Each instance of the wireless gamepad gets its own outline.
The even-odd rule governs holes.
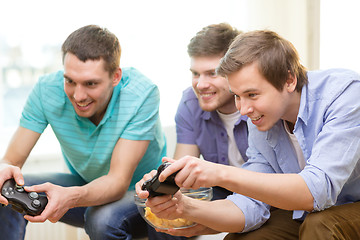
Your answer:
[[[161,182],[158,179],[159,176],[164,169],[170,165],[170,163],[166,162],[165,162],[159,166],[157,172],[157,174],[150,179],[143,183],[142,188],[142,190],[147,190],[149,193],[149,197],[152,197],[164,195],[172,195],[176,193],[179,189],[175,182],[175,177],[177,173],[177,172],[174,173],[167,177],[165,181]]]
[[[47,204],[48,200],[46,196],[35,192],[29,192],[25,191],[24,187],[17,185],[14,179],[10,179],[6,181],[2,187],[1,193],[8,201],[12,206],[13,209],[23,214],[34,216],[41,214]]]

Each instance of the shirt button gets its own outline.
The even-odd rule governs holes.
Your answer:
[[[223,163],[225,161],[225,157],[223,157],[221,159]]]
[[[221,135],[223,138],[225,134],[222,132],[221,131]]]

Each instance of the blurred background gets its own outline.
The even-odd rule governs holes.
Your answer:
[[[18,125],[18,120],[24,103],[30,90],[40,75],[62,69],[60,46],[71,32],[85,25],[96,24],[107,28],[118,36],[122,49],[121,67],[134,66],[149,77],[159,86],[161,94],[161,105],[160,109],[161,119],[164,126],[174,125],[174,117],[182,92],[191,82],[187,45],[192,36],[204,26],[215,23],[227,22],[239,29],[245,31],[259,29],[268,29],[276,31],[284,37],[292,41],[299,52],[304,65],[310,70],[333,67],[345,67],[359,71],[360,67],[357,58],[360,52],[360,33],[356,28],[360,6],[360,1],[356,0],[238,0],[126,0],[105,0],[101,1],[85,0],[67,0],[57,1],[35,0],[31,1],[20,0],[16,1],[1,1],[0,19],[0,154],[2,154],[12,133]],[[45,150],[53,151],[52,147]]]
[[[356,0],[182,0],[63,0],[59,1],[34,0],[33,1],[19,0],[15,1],[1,1],[0,6],[0,155],[3,155],[11,136],[18,125],[22,108],[30,91],[40,75],[62,69],[60,46],[70,33],[83,26],[90,24],[96,24],[107,28],[118,36],[122,48],[121,67],[133,66],[145,74],[159,86],[161,96],[160,115],[163,126],[173,128],[175,114],[183,90],[191,85],[190,62],[187,53],[187,45],[192,36],[203,27],[215,23],[226,22],[240,30],[270,29],[275,31],[292,42],[299,52],[303,64],[310,70],[338,67],[349,68],[360,72],[358,57],[360,53],[360,32],[356,27],[359,22],[360,1]],[[23,171],[34,171],[63,170],[59,146],[49,127],[40,139]]]

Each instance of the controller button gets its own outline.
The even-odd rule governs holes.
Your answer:
[[[11,191],[14,189],[11,187],[10,187],[6,190]]]
[[[39,208],[41,206],[41,202],[39,200],[35,199],[36,200],[33,200],[31,205],[36,208]]]
[[[16,187],[16,191],[21,193],[25,191],[23,187]]]
[[[30,192],[29,194],[29,198],[32,199],[38,199],[39,197],[38,193],[34,192]]]

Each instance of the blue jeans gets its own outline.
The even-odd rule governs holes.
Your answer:
[[[134,202],[134,191],[129,191],[121,200],[100,206],[90,207],[82,207],[70,209],[60,220],[60,221],[73,226],[85,228],[86,232],[92,240],[120,239],[125,240],[147,236],[147,228],[144,220],[140,215]],[[1,221],[0,228],[1,239],[14,240],[24,239],[26,226],[27,222],[20,213],[14,211],[9,207],[0,207],[0,217]],[[76,175],[63,173],[51,173],[53,174],[31,175],[24,175],[25,181],[25,185],[35,185],[47,182],[66,187],[73,186],[81,186],[87,183],[82,178]]]

